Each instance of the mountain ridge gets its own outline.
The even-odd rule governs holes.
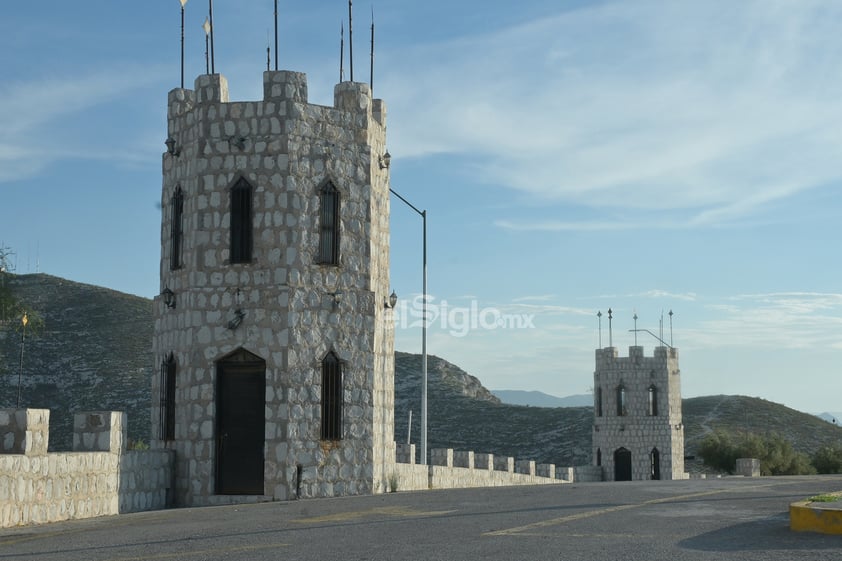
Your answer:
[[[151,381],[154,360],[151,347],[153,325],[152,300],[44,274],[6,276],[16,295],[45,317],[44,333],[25,340],[23,383],[23,406],[51,409],[50,450],[69,450],[72,439],[72,411],[123,410],[128,414],[130,440],[149,440],[151,413]],[[504,404],[479,379],[438,356],[428,356],[428,448],[453,448],[515,457],[566,466],[591,463],[592,406],[552,408]],[[684,399],[683,406],[687,454],[692,455],[703,436],[714,430],[728,430],[737,434],[778,432],[790,438],[795,449],[809,453],[821,446],[842,441],[842,428],[809,414],[757,398],[719,395]],[[406,442],[410,409],[413,415],[411,441],[419,443],[421,356],[395,352],[395,440]],[[9,323],[0,326],[0,377],[0,407],[15,407],[20,337]]]

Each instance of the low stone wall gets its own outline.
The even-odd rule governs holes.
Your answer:
[[[583,466],[572,468],[558,468],[553,464],[540,464],[527,460],[517,461],[513,458],[469,451],[455,451],[451,449],[434,449],[430,451],[431,464],[427,466],[414,463],[415,453],[415,445],[396,443],[396,463],[387,473],[387,490],[415,490],[523,485],[556,484],[578,481],[602,481],[602,469],[595,466]],[[411,460],[407,464],[401,460]]]
[[[126,414],[118,412],[77,413],[74,418],[74,452],[47,454],[49,418],[49,410],[21,409],[17,410],[0,410],[0,527],[9,527],[165,508],[168,504],[172,473],[171,451],[126,451]]]

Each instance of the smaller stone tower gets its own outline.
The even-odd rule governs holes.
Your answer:
[[[663,346],[655,348],[653,357],[645,357],[642,346],[630,346],[628,357],[619,357],[617,349],[613,347],[596,350],[596,368],[594,374],[594,405],[593,454],[594,464],[602,467],[604,481],[613,481],[685,478],[684,469],[684,433],[677,349]]]

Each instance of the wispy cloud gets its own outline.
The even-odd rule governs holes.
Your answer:
[[[70,77],[11,82],[0,86],[0,96],[4,101],[0,106],[0,165],[0,183],[24,178],[33,175],[56,161],[64,159],[80,159],[137,162],[138,152],[131,143],[137,134],[126,136],[123,146],[112,146],[109,140],[82,148],[75,145],[65,145],[53,138],[53,131],[65,119],[81,117],[98,106],[128,96],[138,89],[161,82],[162,68],[143,68],[129,67],[118,70],[99,70]]]
[[[599,208],[627,208],[628,212],[661,210],[682,215],[666,214],[656,223],[665,228],[694,227],[725,223],[762,211],[770,205],[842,177],[837,164],[842,154],[842,133],[835,124],[842,119],[841,79],[836,62],[842,52],[842,37],[838,34],[842,5],[826,2],[771,3],[767,1],[683,3],[645,1],[607,3],[487,34],[401,53],[412,79],[402,75],[388,79],[392,118],[401,121],[392,138],[396,154],[419,157],[435,153],[462,154],[466,173],[489,183],[501,184],[541,198]],[[498,227],[512,229],[588,230],[652,227],[651,221],[540,222],[530,225],[500,219]]]

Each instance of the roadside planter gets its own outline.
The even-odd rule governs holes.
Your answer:
[[[842,492],[837,492],[811,497],[803,501],[791,503],[790,508],[790,530],[795,531],[814,532],[828,534],[842,535]]]

